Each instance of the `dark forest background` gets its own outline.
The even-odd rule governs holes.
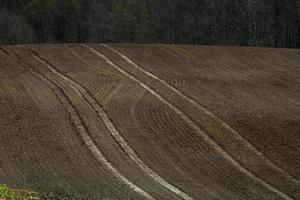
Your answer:
[[[116,42],[190,44],[259,46],[270,47],[300,48],[300,0],[0,0],[0,44],[8,44],[44,42],[50,43],[55,42]]]

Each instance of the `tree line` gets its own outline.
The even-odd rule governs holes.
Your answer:
[[[85,42],[163,43],[178,44],[234,45],[273,47],[300,48],[300,0],[0,0],[0,44],[33,43],[37,42],[42,43],[66,42],[70,43]]]

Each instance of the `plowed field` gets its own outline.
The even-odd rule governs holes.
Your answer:
[[[207,200],[216,199],[236,200],[300,199],[300,50],[273,49],[234,47],[220,47],[160,45],[142,45],[64,44],[50,45],[36,45],[2,46],[0,52],[0,183],[5,183],[13,187],[28,189],[40,192],[67,193],[85,195],[98,199],[191,199]]]

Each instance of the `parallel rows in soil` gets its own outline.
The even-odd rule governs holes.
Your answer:
[[[164,199],[300,199],[299,164],[299,136],[296,131],[300,130],[299,51],[274,50],[266,49],[179,46],[153,45],[91,45],[35,45],[3,48],[0,52],[1,90],[1,135],[6,140],[5,145],[1,145],[1,154],[8,162],[2,164],[0,179],[17,186],[32,187],[35,191],[68,192],[88,194],[97,198],[108,196],[112,198],[127,199],[153,198]]]

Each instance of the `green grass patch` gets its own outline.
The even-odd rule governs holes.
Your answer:
[[[15,190],[13,190],[6,185],[4,184],[0,184],[0,199],[3,200],[1,199],[6,200],[16,200],[16,193],[13,191]]]
[[[4,184],[0,184],[0,200],[36,200],[40,199],[39,196],[39,194],[31,191],[25,190],[19,190],[11,189],[11,188]]]

